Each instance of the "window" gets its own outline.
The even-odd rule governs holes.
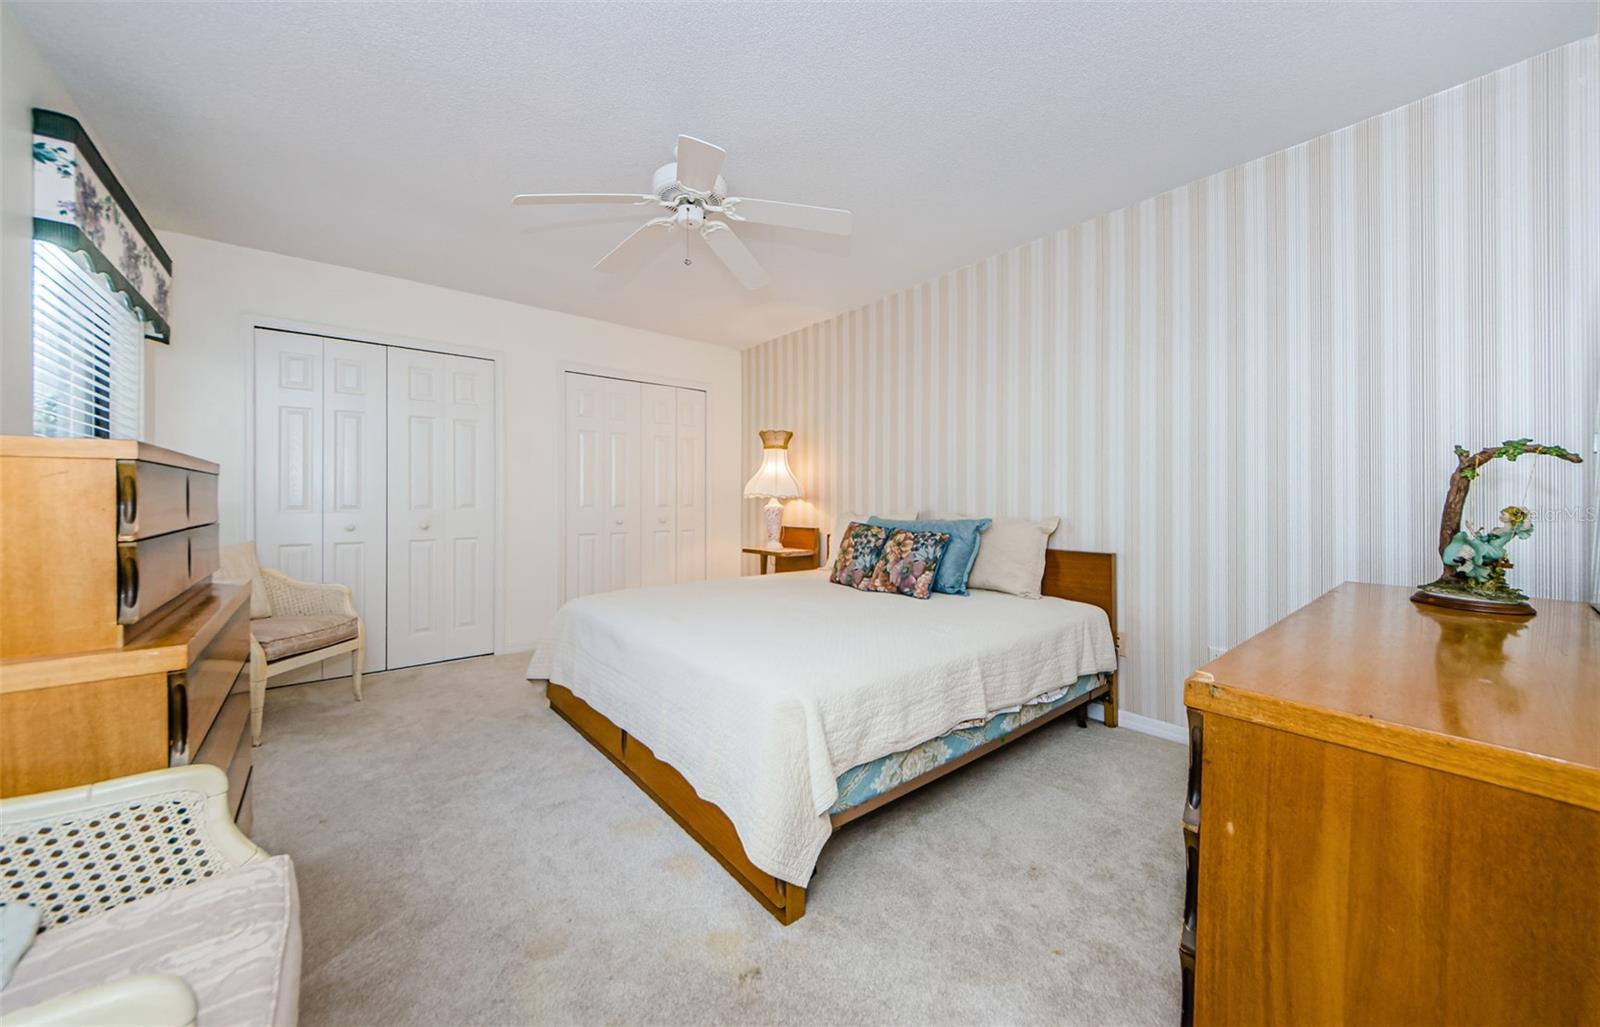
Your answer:
[[[145,325],[105,276],[87,269],[72,254],[48,241],[33,241],[33,431],[37,436],[135,438],[140,435],[143,357]]]

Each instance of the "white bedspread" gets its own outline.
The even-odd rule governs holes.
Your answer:
[[[559,682],[682,773],[699,794],[729,815],[753,864],[783,880],[805,886],[831,830],[826,812],[836,799],[836,776],[854,766],[906,748],[1094,673],[1115,670],[1115,651],[1106,614],[1095,606],[1050,598],[1030,600],[984,591],[962,597],[937,594],[928,600],[859,591],[830,583],[824,570],[603,593],[566,603],[530,664],[528,677]]]

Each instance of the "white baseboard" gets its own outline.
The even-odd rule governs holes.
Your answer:
[[[1150,735],[1180,744],[1188,744],[1188,733],[1185,728],[1168,722],[1123,711],[1119,711],[1119,727]],[[1090,705],[1090,719],[1104,722],[1104,706],[1097,702]]]

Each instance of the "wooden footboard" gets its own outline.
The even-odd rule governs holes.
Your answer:
[[[649,749],[561,685],[552,682],[546,687],[550,706],[626,774],[702,846],[780,922],[789,925],[805,914],[806,889],[763,872],[748,859],[733,824],[719,807],[699,797],[687,780],[673,767],[657,758]]]

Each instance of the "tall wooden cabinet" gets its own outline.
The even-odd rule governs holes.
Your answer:
[[[248,824],[250,758],[246,662],[249,650],[248,588],[210,584],[218,564],[217,465],[132,441],[0,437],[0,796],[33,793],[186,763],[211,761],[229,773],[236,816]]]
[[[1186,683],[1192,764],[1183,820],[1187,846],[1187,894],[1180,942],[1185,1018],[1199,1024],[1600,1023],[1600,616],[1588,604],[1534,600],[1539,615],[1529,620],[1460,613],[1411,604],[1409,589],[1347,583],[1197,671]]]

